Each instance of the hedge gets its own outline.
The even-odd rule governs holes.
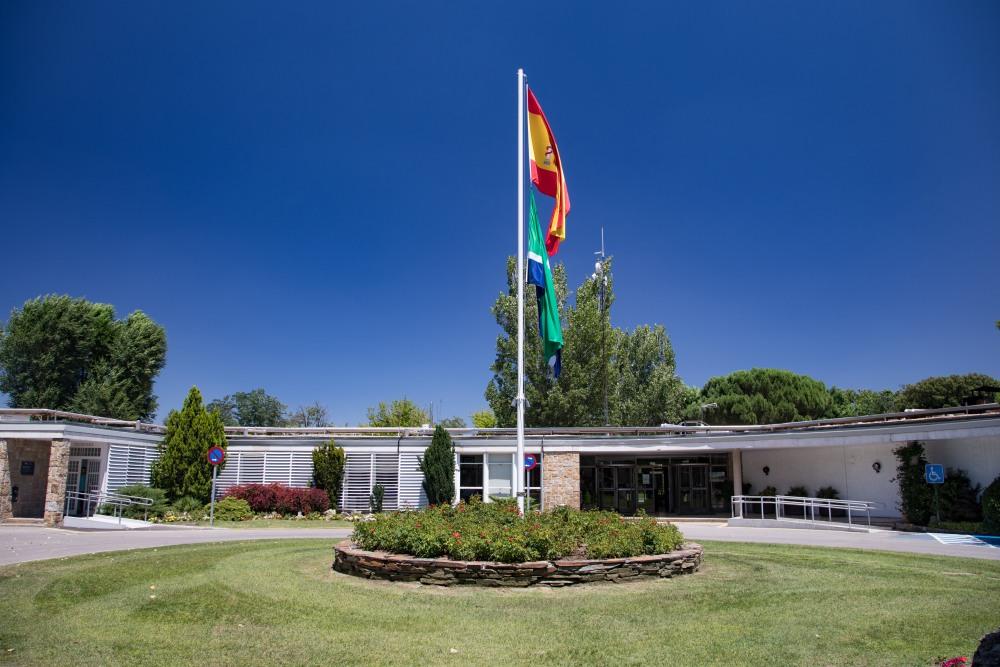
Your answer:
[[[290,487],[276,483],[270,484],[249,484],[230,487],[225,494],[226,498],[232,497],[245,500],[253,512],[262,513],[296,514],[300,512],[305,515],[315,512],[324,512],[330,509],[330,500],[328,495],[323,489]]]
[[[561,507],[545,513],[530,512],[522,518],[513,499],[484,503],[475,498],[454,506],[444,504],[417,511],[383,513],[354,527],[353,540],[361,549],[412,555],[418,557],[448,557],[460,560],[496,561],[510,563],[578,557],[601,559],[667,553],[680,547],[684,538],[674,525],[661,525],[647,516],[628,522],[616,513],[600,511],[579,511]]]

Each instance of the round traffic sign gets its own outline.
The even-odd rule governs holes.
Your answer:
[[[207,457],[210,464],[215,465],[221,464],[225,459],[226,455],[225,450],[218,446],[212,446],[207,453]]]
[[[526,455],[524,461],[524,465],[525,469],[530,471],[537,467],[538,463],[536,456],[532,455]]]

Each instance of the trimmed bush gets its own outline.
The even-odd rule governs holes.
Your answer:
[[[1000,476],[998,476],[985,490],[982,494],[981,499],[981,503],[983,519],[983,526],[985,530],[994,534],[1000,534]]]
[[[807,487],[803,486],[793,486],[788,490],[787,495],[795,497],[810,497]]]
[[[130,505],[122,508],[122,517],[138,519],[162,517],[169,508],[166,491],[158,488],[141,485],[132,485],[118,488],[114,493],[120,495],[152,499],[154,503],[150,506]],[[108,505],[101,507],[101,513],[110,515],[115,513],[115,507]]]
[[[175,513],[180,514],[188,513],[194,515],[192,514],[200,513],[204,506],[204,504],[197,499],[190,496],[184,496],[176,501],[172,507]]]
[[[385,491],[383,484],[375,484],[370,495],[370,508],[373,513],[381,513],[383,510],[384,495]]]
[[[418,557],[448,557],[461,560],[497,561],[511,563],[572,557],[603,558],[629,557],[647,554],[667,553],[680,547],[684,539],[675,526],[658,524],[648,516],[629,522],[613,512],[572,510],[563,507],[544,513],[531,512],[522,517],[513,498],[484,504],[476,498],[456,505],[437,505],[418,511],[382,513],[354,527],[353,541],[362,549],[412,555]]]
[[[330,509],[330,500],[326,491],[316,488],[307,488],[289,487],[281,484],[274,483],[270,484],[249,484],[230,487],[225,494],[226,498],[233,497],[246,501],[253,512],[260,513],[299,514],[321,513]]]
[[[821,499],[838,500],[840,499],[839,491],[835,487],[829,486],[825,486],[817,490],[816,497]]]
[[[214,518],[220,521],[244,521],[252,519],[253,513],[248,503],[244,500],[234,497],[226,497],[220,500],[215,503]]]
[[[450,434],[438,424],[435,429],[431,444],[419,460],[419,466],[424,477],[423,486],[430,505],[450,504],[454,496],[454,479],[455,451]]]
[[[900,491],[899,509],[906,520],[914,524],[924,526],[928,524],[933,510],[933,491],[924,479],[924,467],[927,462],[924,452],[924,446],[919,442],[911,442],[895,449],[894,454],[899,462],[894,480],[898,482]]]
[[[977,499],[981,488],[978,484],[973,487],[970,479],[965,470],[947,468],[945,482],[939,486],[939,508],[942,521],[953,522],[979,522],[982,518],[980,504]]]
[[[335,441],[331,439],[314,449],[312,453],[315,486],[327,492],[331,507],[336,507],[340,496],[346,462],[346,456],[343,448],[336,445]]]

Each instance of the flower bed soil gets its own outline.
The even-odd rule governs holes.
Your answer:
[[[496,587],[525,587],[535,585],[555,587],[594,582],[623,582],[646,578],[668,578],[697,571],[702,563],[703,549],[698,543],[685,543],[682,548],[665,554],[643,555],[629,558],[564,560],[511,563],[424,558],[381,552],[365,551],[358,548],[348,539],[334,546],[333,569],[341,573],[362,577],[445,586],[460,584]]]

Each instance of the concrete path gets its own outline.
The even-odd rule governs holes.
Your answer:
[[[678,526],[685,536],[693,540],[710,540],[816,546],[873,550],[1000,560],[1000,549],[979,540],[963,540],[953,539],[961,536],[942,536],[941,541],[929,533],[913,533],[874,529],[869,533],[862,533],[794,528],[730,527],[723,523],[702,523],[686,522]]]
[[[190,544],[243,540],[306,538],[326,539],[332,543],[349,536],[351,528],[255,529],[202,528],[168,528],[97,531],[84,531],[28,526],[0,526],[0,565],[102,552]]]
[[[0,526],[0,565],[110,551],[223,541],[300,538],[324,539],[332,542],[350,536],[350,528],[254,529],[169,528],[123,531],[79,531],[29,526]],[[679,526],[685,536],[695,541],[706,540],[801,545],[840,548],[849,548],[1000,560],[1000,549],[977,541],[959,539],[955,536],[941,536],[940,540],[930,534],[883,531],[868,533],[854,533],[800,529],[729,527],[722,523],[685,522]]]

